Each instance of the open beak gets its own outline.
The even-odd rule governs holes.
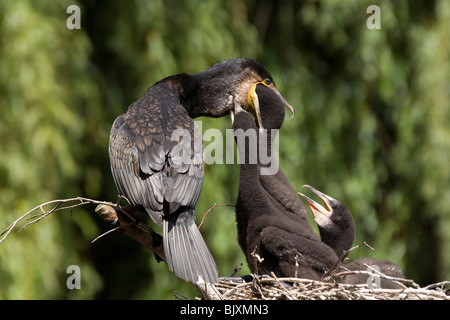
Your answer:
[[[320,198],[324,202],[324,206],[321,205],[308,197],[302,193],[298,193],[302,198],[306,200],[311,211],[314,217],[314,220],[320,225],[322,225],[329,222],[331,218],[333,211],[331,207],[331,202],[336,200],[331,197],[323,193],[308,185],[302,186],[309,189]]]

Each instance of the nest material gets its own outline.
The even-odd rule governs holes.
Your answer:
[[[403,289],[385,289],[375,288],[371,289],[366,285],[342,284],[330,282],[296,278],[277,278],[272,273],[272,277],[260,278],[256,278],[251,282],[237,282],[233,280],[227,280],[221,279],[218,284],[203,286],[203,290],[199,287],[205,299],[244,300],[450,300],[450,290],[444,287],[450,285],[449,280],[422,288],[415,284],[415,287],[406,287]]]
[[[320,281],[300,278],[278,278],[272,271],[271,276],[263,277],[252,275],[254,281],[248,282],[240,281],[236,278],[222,279],[216,284],[204,283],[200,277],[197,287],[202,293],[205,299],[219,300],[450,300],[450,281],[445,281],[430,285],[422,288],[412,280],[389,276],[366,264],[367,270],[349,270],[345,267],[346,255],[349,251],[364,246],[370,247],[365,242],[352,248],[345,253],[330,270],[326,272]],[[401,289],[385,289],[375,286],[369,281],[363,284],[344,284],[339,282],[342,276],[351,274],[356,275],[378,276],[376,277],[397,283]],[[263,258],[256,254],[256,247],[252,254],[255,260],[254,264],[257,271],[257,261],[261,262]],[[232,273],[235,274],[240,268],[242,264]]]

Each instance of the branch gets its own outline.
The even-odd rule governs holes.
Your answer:
[[[39,205],[30,210],[9,225],[0,235],[0,244],[4,241],[14,228],[23,220],[28,218],[29,222],[19,229],[18,233],[30,225],[38,222],[53,213],[64,210],[70,210],[71,213],[74,208],[90,204],[97,204],[96,213],[109,225],[115,228],[92,240],[95,241],[101,237],[114,231],[119,231],[137,241],[155,253],[160,258],[164,261],[164,253],[161,236],[145,225],[139,222],[131,213],[138,211],[142,207],[129,205],[123,208],[117,204],[109,202],[95,200],[81,197],[67,199],[53,200]],[[45,208],[51,206],[49,210]]]
[[[162,236],[157,233],[151,228],[138,221],[138,220],[130,214],[140,209],[140,206],[130,206],[122,208],[118,206],[112,206],[108,204],[101,204],[96,207],[95,212],[107,223],[112,226],[115,226],[114,231],[117,230],[135,240],[145,247],[151,250],[156,256],[162,260],[165,260]],[[93,242],[104,235],[110,233],[111,230],[106,233],[96,238]]]
[[[115,205],[109,202],[99,201],[81,197],[77,197],[75,198],[66,199],[58,200],[54,200],[41,204],[30,210],[23,215],[8,226],[0,235],[1,236],[0,243],[2,243],[13,229],[15,228],[17,224],[32,214],[36,211],[40,210],[40,213],[34,215],[29,218],[31,221],[24,225],[18,232],[25,228],[31,224],[39,222],[42,219],[53,213],[58,211],[70,209],[72,211],[74,208],[85,205],[90,203],[95,204],[100,204]],[[50,210],[46,211],[43,207],[54,205]],[[72,203],[75,202],[75,204],[65,206],[61,207],[62,204],[68,203]]]
[[[130,205],[123,207],[114,203],[90,199],[82,197],[78,197],[66,199],[53,200],[39,205],[30,210],[9,225],[0,235],[0,244],[4,241],[13,229],[22,221],[28,219],[27,223],[19,229],[18,233],[30,225],[36,223],[50,215],[59,211],[68,210],[72,213],[75,208],[89,204],[97,204],[95,211],[108,225],[114,227],[96,238],[91,242],[94,242],[106,235],[118,231],[125,235],[130,237],[152,251],[160,260],[165,260],[162,237],[151,228],[139,222],[137,218],[132,215],[136,211],[142,210],[142,206],[134,206],[123,196],[118,197],[125,200]],[[199,229],[204,222],[206,215],[213,209],[218,206],[233,206],[226,204],[215,204],[205,213],[199,226]]]

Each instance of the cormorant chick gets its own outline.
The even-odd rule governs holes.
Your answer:
[[[253,273],[266,274],[273,272],[279,277],[291,277],[295,276],[312,279],[320,279],[323,274],[337,262],[338,258],[333,249],[321,241],[311,227],[305,210],[296,193],[280,169],[275,174],[261,175],[262,170],[269,168],[267,162],[263,164],[260,157],[261,153],[269,155],[271,162],[276,161],[275,155],[271,154],[271,147],[277,131],[281,126],[284,118],[284,101],[265,87],[258,84],[255,91],[259,101],[259,111],[264,131],[253,116],[240,108],[239,104],[235,103],[235,118],[233,126],[241,162],[239,184],[239,193],[236,205],[236,216],[238,235],[238,241],[246,257],[248,265]],[[252,136],[252,132],[256,137],[256,141],[249,140],[243,143],[242,135]],[[254,254],[262,258],[262,262],[258,262]],[[258,160],[252,162],[252,157]]]
[[[319,204],[302,193],[297,193],[306,200],[315,220],[317,224],[322,242],[333,248],[339,258],[346,251],[350,249],[353,243],[355,234],[354,223],[351,213],[343,203],[323,193],[308,185],[304,185],[304,187],[308,188],[322,200],[325,206]]]
[[[354,224],[351,212],[345,204],[323,193],[308,185],[303,186],[309,189],[323,201],[324,207],[302,193],[297,193],[306,200],[317,224],[322,242],[333,248],[337,255],[340,257],[350,249],[353,243],[355,233]],[[345,264],[343,268],[353,271],[370,271],[375,277],[377,272],[370,268],[370,266],[385,275],[397,278],[403,278],[402,270],[398,265],[387,260],[375,260],[368,257],[356,259],[352,262]],[[364,274],[350,274],[340,277],[339,283],[355,284],[366,284],[370,275]],[[380,277],[380,288],[397,289],[404,288],[394,281]]]

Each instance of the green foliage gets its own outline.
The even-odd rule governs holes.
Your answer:
[[[0,2],[0,182],[0,229],[40,203],[59,198],[79,196],[115,201],[117,194],[110,172],[107,151],[109,132],[113,120],[145,92],[148,87],[165,76],[182,72],[195,73],[227,58],[245,56],[261,61],[271,72],[280,91],[296,109],[295,119],[287,117],[280,133],[280,164],[294,187],[300,191],[303,184],[309,184],[345,202],[353,212],[357,231],[355,244],[366,241],[375,248],[374,252],[361,248],[351,254],[351,258],[368,255],[380,259],[389,259],[403,266],[406,275],[421,284],[450,279],[450,128],[450,88],[450,4],[444,0],[424,3],[380,1],[381,29],[368,29],[366,25],[368,1],[297,1],[278,3],[270,1],[209,1],[201,4],[193,1],[38,1],[21,0]],[[0,247],[0,299],[79,299],[104,298],[172,299],[174,290],[191,298],[197,294],[195,289],[173,276],[163,263],[158,264],[148,250],[120,235],[108,236],[91,245],[91,240],[106,229],[89,208],[52,216],[18,234],[12,233]],[[201,229],[217,261],[221,276],[228,276],[245,259],[236,241],[234,208],[219,205],[209,212]],[[203,190],[196,209],[198,222],[213,204],[235,204],[239,169],[237,165],[214,164],[206,166]],[[66,7],[78,3],[82,14],[81,30],[66,29]],[[82,273],[82,290],[66,289],[67,267],[72,264],[80,266]],[[201,118],[203,131],[217,127],[225,134],[231,120]],[[245,265],[240,274],[249,273]]]

